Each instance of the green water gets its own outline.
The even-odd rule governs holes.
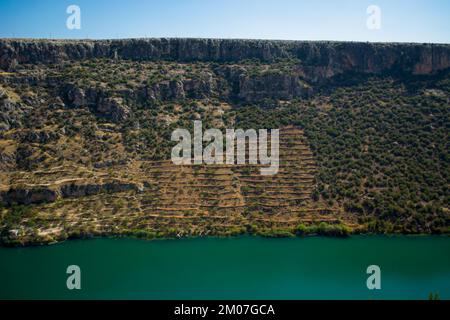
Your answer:
[[[442,299],[450,299],[450,237],[402,237],[356,236],[346,239],[316,237],[288,239],[271,239],[252,237],[221,239],[212,238],[177,240],[143,241],[130,239],[100,239],[69,241],[54,246],[19,248],[0,248],[0,299],[16,298],[39,299],[57,298],[64,299],[109,299],[113,298],[134,299],[427,299],[430,292],[438,292]],[[81,290],[67,290],[66,285],[66,267],[73,264],[81,267]],[[368,290],[366,286],[366,267],[374,264],[381,267],[381,290]]]

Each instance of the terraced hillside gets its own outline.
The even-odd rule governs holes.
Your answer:
[[[68,238],[101,235],[130,235],[147,238],[248,234],[287,236],[307,234],[344,235],[353,232],[398,233],[450,233],[449,189],[450,183],[449,127],[450,119],[450,47],[446,45],[393,44],[175,39],[151,39],[120,41],[66,41],[0,40],[0,240],[4,244],[48,243]],[[205,129],[280,129],[280,169],[276,175],[262,176],[257,165],[174,165],[170,160],[172,131],[178,128],[192,129],[193,120],[201,120]]]
[[[72,237],[92,235],[132,235],[149,238],[166,236],[171,237],[242,234],[248,232],[271,235],[289,235],[301,223],[313,225],[323,222],[357,227],[356,223],[338,207],[330,207],[325,203],[312,201],[316,166],[311,152],[301,129],[290,126],[281,131],[280,166],[278,174],[265,176],[260,174],[260,165],[174,165],[170,160],[148,161],[138,161],[126,166],[118,166],[109,172],[97,169],[87,170],[83,167],[65,166],[36,171],[31,174],[16,172],[7,175],[10,184],[17,188],[9,190],[10,197],[32,205],[26,209],[18,206],[12,221],[16,227],[9,229],[10,238],[25,242],[50,242]]]

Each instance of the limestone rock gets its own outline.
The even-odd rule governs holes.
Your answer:
[[[109,118],[114,122],[120,122],[129,118],[130,111],[126,105],[125,107],[123,100],[120,98],[107,98],[102,100],[101,100],[97,107],[96,111],[100,113],[100,114]]]

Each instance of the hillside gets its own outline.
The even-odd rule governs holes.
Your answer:
[[[284,236],[308,234],[345,235],[351,232],[397,233],[450,233],[450,138],[450,44],[404,44],[192,39],[140,39],[89,41],[61,40],[0,40],[0,234],[2,244],[48,243],[69,238],[99,235],[130,235],[146,238],[249,234]],[[177,128],[192,128],[192,120],[202,120],[205,128],[280,129],[280,170],[276,176],[262,176],[254,165],[175,165],[170,162],[171,132]]]

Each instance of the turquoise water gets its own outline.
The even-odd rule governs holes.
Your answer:
[[[271,239],[255,237],[225,238],[206,238],[175,240],[146,241],[131,239],[104,239],[74,240],[51,246],[19,248],[0,248],[0,299],[39,299],[57,298],[62,299],[292,299],[427,299],[430,292],[438,292],[442,299],[450,299],[450,237],[433,237],[429,236],[413,237],[353,236],[347,239],[316,237],[285,239]],[[368,290],[366,284],[366,267],[374,264],[381,267],[381,290]],[[66,268],[70,265],[78,265],[81,269],[81,290],[68,290],[66,286]]]

